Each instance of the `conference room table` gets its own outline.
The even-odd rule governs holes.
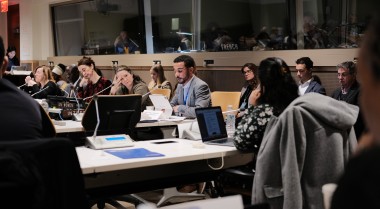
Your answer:
[[[243,153],[237,150],[233,147],[214,145],[206,145],[199,141],[194,141],[176,138],[148,141],[136,141],[133,147],[122,148],[110,150],[95,150],[84,147],[77,147],[76,149],[84,178],[87,194],[94,199],[107,197],[124,194],[128,194],[159,189],[192,183],[214,180],[219,173],[227,168],[233,167],[246,164],[251,161],[253,157],[253,153]],[[134,153],[141,150],[149,151],[154,153],[153,155],[149,154],[143,155],[137,154],[131,156],[127,154],[126,160],[122,157],[124,153]]]

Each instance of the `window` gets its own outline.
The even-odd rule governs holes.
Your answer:
[[[360,46],[360,42],[372,8],[377,8],[380,2],[375,0],[359,1],[355,0],[216,0],[93,0],[52,6],[56,56],[128,53],[163,53],[205,51],[237,51],[270,50],[317,49],[326,48],[351,48]],[[128,39],[119,47],[115,46],[115,39],[122,31],[126,31]]]

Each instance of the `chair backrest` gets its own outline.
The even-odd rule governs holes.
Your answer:
[[[15,140],[9,139],[9,141],[0,141],[0,190],[4,191],[0,203],[2,208],[34,208],[45,209],[52,208],[59,209],[78,208],[90,208],[85,195],[83,178],[75,148],[68,139],[60,138],[28,140]]]
[[[215,91],[211,93],[211,100],[212,106],[221,106],[223,112],[227,110],[227,106],[231,104],[233,109],[238,109],[239,107],[240,96],[241,92],[237,92],[219,91]]]
[[[170,100],[171,96],[171,90],[169,89],[163,89],[158,88],[154,89],[150,91],[152,95],[153,94],[161,94],[163,95]]]

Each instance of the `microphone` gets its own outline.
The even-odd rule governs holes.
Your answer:
[[[31,95],[32,97],[36,95],[37,94],[41,93],[42,92],[49,88],[49,86],[46,86],[46,88],[44,88],[35,93],[34,93]]]
[[[111,84],[111,85],[96,93],[92,96],[87,97],[82,100],[85,100],[90,99],[94,97],[96,95],[98,95],[107,90],[114,86],[114,84]]]
[[[93,95],[93,99],[95,103],[96,110],[97,122],[94,132],[93,137],[93,142],[96,144],[98,144],[98,142],[96,142],[96,139],[98,128],[100,124],[100,119],[98,105],[98,95],[94,94],[96,95]],[[100,139],[99,143],[103,142]]]
[[[66,95],[66,97],[69,97],[70,95],[66,90],[62,89],[60,90],[63,91]]]
[[[150,91],[148,92],[143,95],[142,94],[142,98],[152,93]]]
[[[24,84],[17,87],[19,89],[24,86],[28,84],[26,83],[24,83]]]
[[[70,86],[73,92],[74,97],[77,104],[77,114],[79,114],[80,106],[79,101],[77,97],[76,92],[74,88],[76,88],[72,85]]]
[[[139,48],[139,45],[130,38],[129,39],[132,43],[136,45],[137,48]]]
[[[238,109],[232,110],[221,112],[224,114],[236,112],[241,112],[246,110],[244,108],[240,108]]]

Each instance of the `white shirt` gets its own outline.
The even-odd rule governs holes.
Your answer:
[[[307,81],[303,83],[299,82],[299,86],[298,88],[299,94],[300,96],[304,95],[312,80],[312,78]]]

